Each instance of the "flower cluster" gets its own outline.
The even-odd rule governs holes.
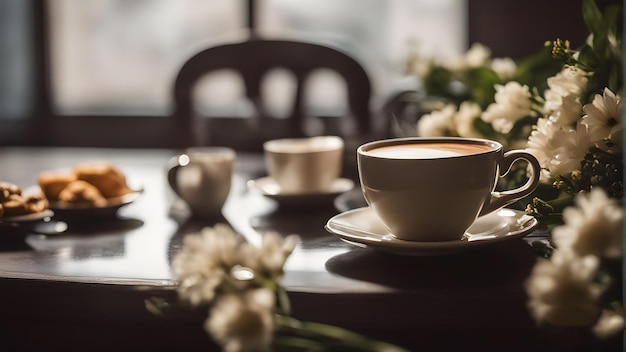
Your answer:
[[[424,95],[439,101],[440,105],[421,116],[416,123],[417,136],[436,136],[482,137],[499,141],[508,149],[525,149],[537,158],[542,168],[542,182],[533,196],[514,205],[537,218],[550,235],[549,243],[540,249],[552,258],[538,263],[527,285],[531,299],[530,307],[535,318],[558,324],[591,324],[599,314],[599,304],[606,303],[606,295],[616,295],[608,286],[619,286],[618,281],[610,285],[600,277],[620,278],[619,272],[604,275],[607,262],[621,256],[621,238],[623,182],[622,106],[623,72],[622,39],[622,5],[617,3],[600,10],[593,0],[582,0],[582,14],[590,33],[586,41],[580,48],[572,49],[568,41],[559,39],[547,42],[543,49],[536,54],[520,60],[492,58],[488,48],[476,43],[463,55],[451,61],[438,63],[414,56],[408,60],[410,72],[422,79]],[[606,313],[596,326],[600,335],[623,323],[619,315]],[[511,183],[525,182],[526,169],[523,165],[511,171],[504,187],[510,188]]]
[[[616,276],[606,270],[612,266],[601,266],[602,262],[609,263],[613,266],[619,265],[622,254],[622,235],[623,215],[622,208],[615,199],[608,197],[602,189],[597,188],[589,192],[580,193],[576,198],[576,206],[566,208],[563,214],[564,224],[554,228],[552,232],[552,240],[558,249],[553,252],[549,259],[540,258],[526,284],[526,289],[530,298],[529,307],[534,318],[540,323],[546,322],[554,325],[565,326],[581,326],[592,325],[597,336],[604,337],[610,336],[624,328],[625,324],[626,310],[620,307],[619,302],[611,302],[613,295],[607,293],[614,288],[616,283],[610,281]]]
[[[556,66],[546,64],[551,58],[545,49],[525,62],[516,62],[509,58],[492,58],[489,49],[479,44],[474,44],[468,52],[453,62],[452,67],[449,62],[437,63],[430,61],[429,70],[421,69],[420,74],[414,70],[408,72],[419,76],[423,82],[423,90],[430,100],[436,100],[439,104],[431,104],[423,110],[427,112],[418,119],[416,133],[420,136],[450,136],[491,138],[500,142],[509,150],[525,146],[532,129],[538,118],[544,114],[542,98],[537,92],[545,86],[545,82],[533,83],[537,76],[525,72],[544,72],[551,75],[557,72]]]
[[[490,49],[475,43],[463,56],[447,62],[426,61],[416,56],[410,57],[408,68],[422,79],[425,94],[439,99],[439,106],[419,118],[416,129],[419,136],[452,136],[489,138],[499,141],[508,149],[526,149],[538,158],[543,169],[542,178],[545,184],[562,192],[549,192],[548,200],[540,196],[530,206],[529,211],[547,224],[553,214],[559,214],[565,206],[571,205],[575,194],[596,187],[605,188],[611,197],[620,198],[623,192],[622,131],[622,78],[623,66],[621,50],[621,5],[610,6],[602,14],[592,0],[585,0],[583,4],[583,14],[588,26],[592,30],[586,43],[576,50],[571,49],[569,42],[559,39],[546,43],[545,48],[536,54],[521,60],[491,58]]]
[[[267,350],[271,342],[274,328],[274,311],[276,307],[276,294],[278,280],[282,277],[284,264],[300,239],[294,235],[283,238],[272,231],[265,234],[260,248],[251,245],[225,224],[218,224],[213,227],[204,228],[199,234],[185,237],[182,251],[174,258],[172,265],[174,274],[179,278],[178,292],[180,298],[194,306],[207,305],[211,307],[205,325],[207,332],[228,351]]]
[[[197,234],[190,234],[184,238],[182,250],[173,258],[172,269],[178,280],[178,294],[181,301],[196,309],[207,309],[207,317],[204,324],[205,331],[226,351],[238,352],[242,351],[299,350],[313,351],[333,350],[405,352],[402,348],[383,342],[371,339],[341,328],[312,322],[303,322],[290,317],[290,306],[287,294],[280,282],[284,274],[284,265],[299,242],[298,235],[282,236],[274,232],[265,232],[260,248],[248,243],[227,224],[217,224],[213,227],[205,227]],[[149,308],[160,314],[164,303],[150,302]]]

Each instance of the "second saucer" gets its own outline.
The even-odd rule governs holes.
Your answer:
[[[287,192],[283,191],[276,181],[270,177],[264,177],[247,181],[248,188],[276,201],[282,206],[306,206],[317,205],[325,203],[332,203],[337,196],[354,188],[354,182],[346,178],[339,178],[335,180],[327,191],[298,193],[300,192]]]

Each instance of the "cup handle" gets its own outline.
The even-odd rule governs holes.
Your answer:
[[[513,163],[520,159],[526,160],[531,167],[531,176],[524,185],[516,189],[499,192],[492,192],[489,200],[484,205],[479,215],[480,216],[487,214],[512,203],[528,195],[534,191],[538,185],[540,176],[540,165],[537,159],[531,154],[525,151],[519,150],[514,150],[505,153],[500,164],[500,172],[499,179],[507,175]]]
[[[187,164],[181,163],[181,157],[185,154],[180,154],[170,159],[167,166],[167,170],[168,182],[170,187],[174,192],[176,194],[180,196],[178,187],[177,182],[177,175],[180,168]]]

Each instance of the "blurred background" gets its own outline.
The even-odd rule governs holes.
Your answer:
[[[461,54],[474,42],[479,42],[491,49],[493,56],[519,58],[538,51],[545,41],[560,38],[569,39],[575,47],[583,42],[586,31],[580,12],[580,0],[522,1],[475,0],[125,0],[0,0],[0,145],[63,144],[63,138],[46,138],[44,134],[32,132],[46,127],[36,121],[65,116],[81,118],[116,116],[169,116],[173,110],[172,86],[177,73],[183,63],[195,53],[209,46],[241,40],[251,32],[264,37],[298,40],[324,44],[348,53],[365,67],[372,84],[372,111],[376,113],[393,92],[416,83],[404,74],[405,61],[409,52],[417,50],[423,56],[443,59]],[[210,114],[238,114],[243,107],[235,101],[242,87],[225,72],[219,86],[212,80],[198,84],[200,109]],[[337,77],[322,72],[314,81],[309,104],[326,115],[344,112],[341,85]],[[269,85],[274,92],[269,100],[279,109],[283,101],[281,92],[289,89],[289,78],[279,72]]]

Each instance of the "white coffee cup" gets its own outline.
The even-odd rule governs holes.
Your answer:
[[[235,150],[224,147],[195,147],[187,149],[184,153],[171,158],[168,167],[168,181],[171,188],[188,206],[193,217],[204,218],[219,216],[222,208],[230,192],[233,173],[233,166],[236,156]]]
[[[539,182],[540,167],[536,158],[521,149],[504,153],[502,144],[491,140],[449,137],[433,138],[413,137],[382,140],[367,143],[357,148],[357,162],[362,192],[367,202],[387,228],[399,239],[413,241],[441,241],[460,240],[466,231],[478,217],[510,204],[528,195],[535,190]],[[514,162],[520,159],[527,160],[532,174],[524,185],[516,189],[499,192],[494,191],[499,178],[505,176]]]
[[[280,188],[281,193],[287,193],[302,194],[324,192],[329,190],[336,179],[340,176],[342,168],[344,145],[343,138],[336,136],[318,136],[314,137],[277,139],[268,141],[263,144],[266,165],[269,176],[277,183]]]

